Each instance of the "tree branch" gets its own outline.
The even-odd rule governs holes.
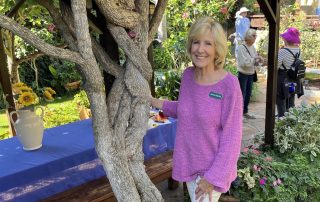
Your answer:
[[[71,49],[71,50],[76,51],[77,51],[77,48],[76,43],[74,39],[75,37],[72,30],[70,30],[69,26],[61,16],[61,14],[59,10],[53,6],[51,1],[47,0],[37,0],[37,2],[48,10],[55,24],[61,33],[66,42]]]
[[[85,62],[81,57],[79,53],[72,51],[66,49],[58,48],[45,42],[33,33],[28,29],[20,25],[16,22],[13,20],[5,16],[1,15],[0,16],[0,26],[4,28],[9,30],[22,38],[28,43],[32,45],[44,53],[53,57],[54,57],[71,61],[78,64],[82,64]]]
[[[150,81],[152,73],[152,68],[146,56],[143,52],[129,37],[127,33],[124,28],[115,26],[111,24],[106,25],[121,49],[122,48],[126,54],[147,81]]]
[[[74,29],[73,25],[69,22],[74,22],[72,15],[71,9],[67,9],[70,8],[62,2],[61,3],[60,7],[64,8],[60,8],[65,12],[60,13],[64,16],[56,15],[60,12],[59,11],[58,9],[53,8],[48,0],[42,0],[38,2],[46,8],[47,8],[57,26],[59,30],[63,35],[64,39],[66,40],[68,44],[72,44],[72,48],[73,50],[77,50],[78,49],[76,45]],[[119,65],[112,61],[108,54],[105,51],[97,41],[92,37],[91,36],[92,45],[94,54],[101,66],[106,72],[116,77],[120,74],[123,73],[123,68]]]
[[[15,62],[16,65],[18,65],[24,62],[28,61],[32,59],[35,59],[44,55],[46,54],[40,51],[38,51],[22,57],[21,58],[17,58]],[[58,46],[59,48],[63,48],[67,47],[67,46],[63,44],[63,45]]]
[[[148,45],[151,43],[158,28],[166,8],[168,0],[159,0],[155,9],[155,11],[152,18],[150,22],[149,28]]]
[[[137,25],[139,20],[139,15],[137,12],[131,11],[135,8],[129,8],[135,5],[132,3],[124,5],[123,3],[115,0],[95,0],[95,1],[99,8],[101,13],[105,16],[106,20],[111,23],[125,28],[131,29]]]
[[[92,47],[91,38],[89,32],[89,27],[86,9],[86,0],[71,0],[71,7],[73,12],[75,29],[76,31],[76,36],[78,44],[77,44],[79,52],[83,58],[95,66],[96,65],[97,65],[93,54]]]
[[[111,59],[109,56],[99,43],[92,37],[91,38],[93,49],[94,54],[98,61],[101,67],[108,73],[116,77],[116,78],[120,75],[124,74],[124,68],[123,68]]]

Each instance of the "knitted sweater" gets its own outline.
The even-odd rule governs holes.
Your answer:
[[[238,47],[237,58],[237,63],[238,71],[246,75],[250,75],[254,74],[255,70],[255,61],[254,57],[255,57],[258,55],[253,45],[252,46],[248,46],[244,44],[243,44]],[[244,45],[247,47],[250,53],[250,55],[244,46]]]
[[[240,152],[242,133],[242,95],[237,77],[229,73],[221,80],[215,84],[211,85],[203,85],[197,84],[194,80],[194,67],[189,67],[183,73],[178,101],[165,101],[163,105],[163,114],[178,118],[176,136],[173,159],[173,178],[178,181],[183,181],[185,182],[193,180],[198,176],[202,176],[209,182],[214,185],[216,191],[225,192],[229,190],[231,183],[237,176],[237,162]]]

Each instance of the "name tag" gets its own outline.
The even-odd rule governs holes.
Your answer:
[[[216,99],[222,99],[223,97],[223,95],[218,93],[212,92],[211,93],[210,91],[209,96]]]

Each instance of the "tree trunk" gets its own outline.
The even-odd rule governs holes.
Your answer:
[[[37,2],[47,8],[70,49],[55,47],[45,42],[28,30],[7,17],[0,15],[0,26],[11,31],[22,38],[42,52],[50,56],[75,62],[80,66],[80,72],[84,80],[84,88],[90,101],[93,123],[96,151],[106,171],[114,193],[118,201],[163,201],[161,194],[153,184],[146,173],[144,166],[144,156],[142,150],[142,144],[143,138],[146,133],[149,114],[149,99],[150,91],[149,84],[152,74],[152,69],[147,56],[147,49],[151,42],[163,15],[167,0],[159,0],[154,15],[149,24],[148,13],[149,2],[144,0],[95,0],[100,11],[108,21],[106,25],[118,45],[125,53],[126,61],[123,68],[111,60],[110,57],[96,40],[90,37],[88,23],[86,7],[86,0],[71,0],[72,15],[67,1],[60,1],[60,11],[48,0],[41,0]],[[111,74],[116,78],[107,98],[105,90],[104,82],[100,67],[107,72]],[[130,29],[135,35],[130,38],[124,28]]]

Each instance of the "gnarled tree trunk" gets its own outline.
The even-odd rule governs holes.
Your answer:
[[[144,156],[142,150],[142,141],[147,129],[149,110],[148,98],[150,94],[149,83],[152,76],[152,68],[147,58],[147,48],[151,42],[161,20],[168,0],[159,0],[153,17],[149,23],[148,15],[149,1],[143,0],[96,0],[99,10],[107,20],[107,27],[120,48],[125,52],[126,60],[124,67],[114,63],[96,40],[90,36],[89,31],[86,6],[86,0],[71,0],[71,9],[61,1],[59,8],[55,8],[49,0],[38,0],[39,4],[47,8],[55,23],[69,48],[67,49],[55,47],[43,41],[29,30],[21,26],[11,19],[0,15],[0,26],[19,36],[45,54],[54,57],[67,60],[76,63],[80,66],[80,71],[85,81],[84,86],[90,101],[93,118],[93,125],[95,138],[96,150],[106,171],[113,190],[118,201],[163,201],[162,197],[145,172],[144,163]],[[103,78],[100,67],[116,78],[108,97],[106,96]],[[126,30],[130,30],[130,36],[128,35]]]

